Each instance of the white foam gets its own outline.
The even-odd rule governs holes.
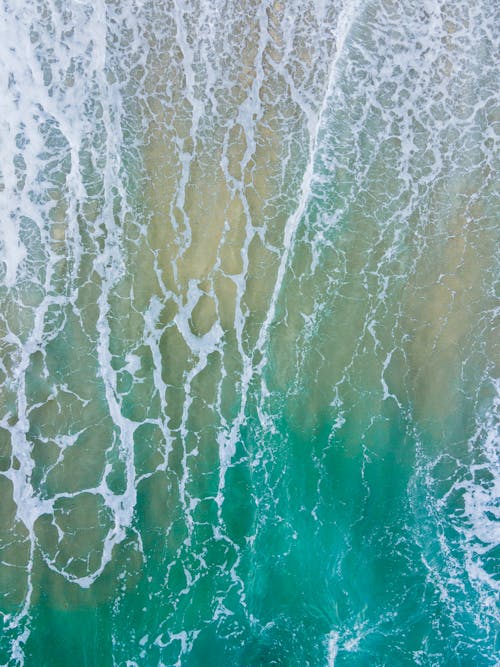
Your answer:
[[[479,442],[483,461],[470,467],[472,479],[456,483],[454,489],[463,491],[464,508],[463,513],[464,523],[459,529],[463,534],[466,550],[466,569],[471,580],[500,594],[500,583],[490,564],[487,570],[482,558],[500,544],[500,380],[496,379],[492,382],[496,393],[491,408],[478,424],[478,428],[470,442],[471,448],[476,449]]]
[[[328,636],[328,648],[327,663],[327,667],[334,667],[336,658],[338,653],[338,648],[339,634],[336,630],[331,630]]]

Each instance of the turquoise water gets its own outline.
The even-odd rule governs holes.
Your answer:
[[[2,97],[0,189],[0,378],[0,665],[32,667],[183,666],[475,666],[499,664],[499,554],[498,207],[498,12],[493,3],[369,0],[208,2],[6,0],[2,7],[0,62]]]

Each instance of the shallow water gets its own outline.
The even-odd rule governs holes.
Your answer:
[[[0,381],[0,664],[43,667],[127,665],[242,666],[498,665],[499,528],[498,231],[498,72],[495,66],[499,18],[493,2],[391,0],[219,2],[4,0],[1,11],[0,319],[1,350]]]

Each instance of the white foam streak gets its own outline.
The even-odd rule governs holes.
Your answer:
[[[301,186],[298,206],[286,223],[283,244],[284,248],[279,265],[276,281],[266,318],[261,328],[257,343],[257,348],[262,351],[267,340],[270,326],[274,320],[278,298],[281,290],[290,255],[292,251],[294,237],[307,206],[311,192],[311,187],[314,176],[315,159],[323,121],[328,102],[336,81],[339,75],[345,44],[353,24],[359,12],[360,2],[352,2],[345,5],[339,16],[336,31],[336,54],[331,64],[328,81],[317,118],[309,117],[309,155]]]
[[[338,649],[339,633],[333,630],[328,634],[328,648],[327,663],[327,667],[334,667],[336,658],[337,657]]]

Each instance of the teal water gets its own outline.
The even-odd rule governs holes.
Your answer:
[[[425,0],[180,2],[6,0],[2,5],[0,224],[0,665],[33,667],[182,666],[478,666],[499,664],[499,560],[498,201],[498,11],[492,2]]]

